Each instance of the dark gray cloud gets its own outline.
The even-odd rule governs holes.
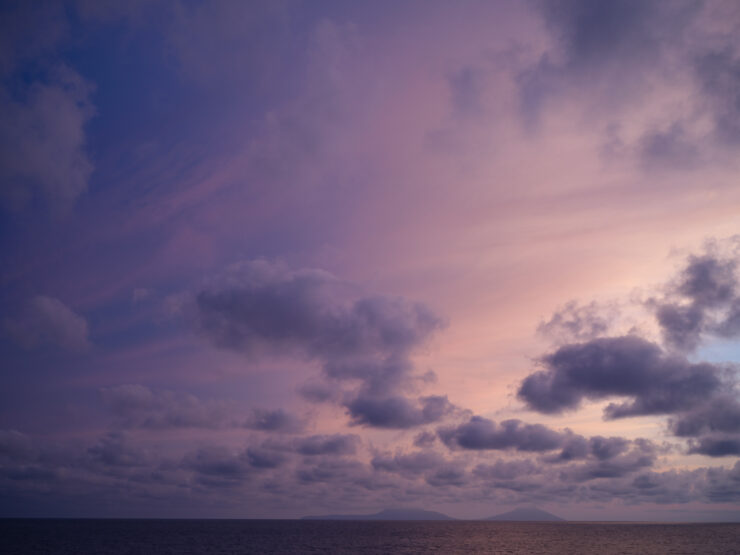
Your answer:
[[[740,406],[738,402],[738,373],[734,366],[691,360],[683,353],[697,348],[709,336],[732,337],[736,335],[738,296],[737,262],[735,255],[720,255],[718,244],[711,243],[703,254],[689,256],[676,277],[663,287],[663,296],[660,300],[650,299],[646,305],[654,311],[666,348],[635,335],[616,337],[598,337],[587,341],[565,344],[540,359],[543,369],[532,373],[521,382],[517,394],[530,408],[542,413],[554,414],[577,409],[584,400],[599,400],[616,397],[624,400],[611,402],[604,410],[604,418],[609,419],[646,415],[669,415],[669,430],[678,437],[690,437],[689,452],[715,456],[734,455],[740,436]],[[574,460],[584,456],[591,448],[583,439],[572,438],[557,458],[562,461]]]
[[[731,394],[721,394],[711,399],[711,402],[705,404],[677,415],[669,421],[669,426],[674,435],[686,437],[692,436],[696,437],[708,432],[740,433],[740,403],[736,395]]]
[[[453,465],[449,465],[438,469],[426,477],[426,482],[433,487],[439,487],[454,486],[459,487],[465,485],[469,480],[468,475],[463,468]]]
[[[393,356],[382,360],[348,360],[330,361],[325,364],[324,371],[328,378],[339,381],[356,381],[363,384],[363,391],[367,394],[377,396],[387,395],[397,389],[409,375],[413,367],[411,363],[405,356],[401,357]]]
[[[630,397],[632,402],[608,405],[605,414],[607,418],[654,414],[665,414],[687,409],[700,403],[723,388],[722,368],[708,363],[692,363],[682,357],[667,354],[657,345],[636,336],[625,336],[610,338],[600,338],[587,342],[563,346],[541,359],[546,369],[529,375],[520,385],[518,396],[532,409],[545,413],[557,413],[577,408],[584,399],[601,399],[613,396]]]
[[[355,288],[320,270],[310,269],[291,271],[281,266],[259,260],[237,265],[219,281],[201,291],[195,298],[195,311],[199,329],[216,345],[242,352],[249,356],[285,354],[304,356],[321,361],[324,380],[310,382],[300,389],[301,396],[313,402],[332,402],[344,404],[352,423],[385,428],[405,428],[437,421],[453,409],[444,397],[427,397],[414,401],[406,397],[406,391],[414,388],[410,353],[444,324],[424,305],[399,298],[358,295]]]
[[[148,463],[147,456],[143,450],[133,445],[128,439],[126,435],[119,432],[112,432],[103,437],[95,444],[87,449],[87,453],[91,461],[106,467],[123,467],[142,466]]]
[[[351,299],[346,286],[324,271],[307,269],[292,272],[263,261],[252,261],[236,268],[223,285],[202,290],[196,297],[197,318],[201,331],[217,345],[251,354],[269,352],[299,351],[311,356],[329,360],[366,355],[402,355],[418,345],[434,331],[442,326],[442,321],[423,305],[398,298],[369,296]]]
[[[494,421],[478,416],[473,416],[469,421],[456,427],[441,428],[438,432],[443,442],[450,447],[457,447],[474,450],[509,449],[526,452],[541,452],[553,450],[563,445],[567,435],[553,430],[539,424],[527,424],[515,419],[504,421],[497,425]]]
[[[614,437],[607,438],[599,436],[589,438],[590,450],[594,457],[600,460],[606,460],[611,459],[624,452],[629,446],[630,442],[624,438]]]
[[[468,483],[471,478],[464,462],[447,460],[438,453],[428,450],[423,450],[410,453],[403,453],[376,455],[370,463],[375,470],[398,475],[408,480],[415,480],[422,479],[428,484],[434,487],[459,487]]]
[[[204,447],[185,455],[182,461],[182,467],[193,471],[197,474],[207,478],[212,478],[229,482],[240,481],[249,477],[251,465],[246,452],[238,454],[225,447],[215,446],[211,447]],[[207,482],[209,484],[216,484],[217,482]]]
[[[740,336],[740,298],[735,298],[732,303],[730,303],[724,318],[713,326],[712,331],[714,333],[720,337],[727,338],[734,338]]]
[[[254,409],[249,417],[243,425],[247,428],[257,430],[270,432],[293,433],[300,432],[304,427],[304,423],[296,416],[289,412],[282,409],[276,409],[272,410],[264,409]]]
[[[573,434],[564,440],[562,447],[558,453],[550,455],[546,455],[543,460],[550,463],[562,463],[580,459],[584,459],[588,457],[591,451],[591,446],[588,439],[580,435]]]
[[[641,89],[649,68],[654,68],[666,51],[680,42],[682,34],[698,11],[700,3],[692,0],[663,3],[655,1],[617,0],[610,2],[591,2],[587,0],[555,0],[536,3],[555,42],[555,47],[543,55],[537,62],[520,73],[518,81],[525,122],[535,123],[544,104],[550,97],[561,94],[581,92],[585,89],[601,98],[602,102],[613,105]]]
[[[257,469],[270,469],[280,467],[285,461],[286,457],[281,453],[267,449],[256,447],[251,447],[246,450],[246,458],[250,466]]]
[[[31,349],[51,346],[73,352],[82,352],[89,349],[90,345],[87,321],[59,300],[48,296],[35,296],[26,303],[20,315],[16,318],[9,318],[4,321],[4,328],[20,346],[26,349]]]
[[[454,411],[455,407],[448,401],[446,396],[430,396],[421,398],[415,403],[402,396],[382,397],[368,396],[361,394],[346,404],[346,408],[352,420],[352,424],[359,425],[365,425],[382,428],[396,428],[403,429],[436,422]]]
[[[228,447],[216,445],[202,447],[184,455],[177,468],[193,472],[199,483],[211,487],[230,487],[250,479],[256,473],[261,473],[278,469],[288,462],[290,458],[286,452],[264,445],[260,446],[252,445],[241,451],[237,451]]]
[[[690,471],[646,472],[637,476],[629,483],[617,483],[612,491],[620,495],[628,495],[636,501],[646,501],[658,503],[685,503],[695,500],[706,502],[732,502],[737,500],[740,493],[740,463],[736,463],[733,468],[702,468]]]
[[[617,478],[626,476],[653,465],[655,461],[657,450],[654,444],[646,440],[627,441],[621,438],[607,438],[597,437],[590,440],[591,452],[586,462],[582,463],[571,464],[561,470],[562,480],[581,482],[602,478]]]
[[[737,260],[733,257],[708,252],[701,255],[691,255],[674,282],[667,287],[665,299],[658,302],[654,301],[657,319],[662,331],[664,340],[668,347],[684,351],[697,349],[705,334],[713,334],[732,338],[737,332],[737,307],[740,303],[738,295]]]
[[[701,454],[713,457],[732,456],[740,456],[740,434],[728,435],[730,434],[711,434],[698,439],[689,441],[689,453]]]
[[[599,461],[609,460],[628,450],[633,443],[629,440],[618,437],[609,437],[595,436],[588,438],[575,434],[571,434],[564,442],[561,451],[554,455],[549,455],[543,458],[544,461],[551,463],[566,463],[571,461],[590,458]]]
[[[200,447],[180,457],[168,457],[159,444],[141,444],[133,434],[109,434],[89,446],[69,444],[62,450],[42,439],[15,432],[0,432],[0,511],[7,511],[23,499],[37,501],[36,495],[52,496],[62,507],[64,503],[83,503],[89,495],[115,509],[104,514],[121,516],[139,503],[157,504],[157,514],[179,514],[174,505],[165,507],[161,504],[176,497],[182,503],[199,505],[214,503],[234,509],[234,516],[243,510],[243,498],[268,506],[284,506],[286,493],[301,513],[310,513],[312,505],[331,506],[353,499],[363,499],[379,506],[484,500],[512,504],[535,502],[601,503],[615,498],[635,503],[737,502],[740,498],[740,462],[736,466],[660,472],[649,471],[659,450],[645,440],[628,441],[627,449],[619,438],[593,438],[586,440],[587,452],[581,459],[554,464],[539,458],[479,460],[486,454],[459,451],[452,461],[430,450],[376,454],[368,466],[348,453],[338,457],[328,453],[299,457],[298,443],[248,445],[244,449],[215,445]]]
[[[664,342],[668,345],[684,350],[693,350],[699,345],[704,327],[704,311],[699,307],[692,305],[686,306],[666,303],[657,307],[656,316],[658,323],[661,328]]]
[[[590,2],[586,0],[554,0],[539,3],[546,21],[564,49],[568,65],[575,67],[591,67],[598,66],[611,59],[633,59],[638,58],[647,52],[654,56],[657,45],[656,31],[653,26],[658,15],[659,6],[657,2],[634,0],[617,0],[610,2]]]
[[[358,436],[351,434],[336,434],[334,435],[317,435],[305,437],[297,440],[294,445],[296,452],[302,455],[312,456],[321,455],[350,455],[356,452],[357,446],[360,441]]]

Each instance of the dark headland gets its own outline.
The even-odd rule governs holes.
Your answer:
[[[384,520],[388,521],[393,520],[423,520],[427,521],[456,520],[451,517],[442,513],[411,508],[409,509],[386,509],[374,514],[357,514],[335,515],[304,516],[302,520]]]
[[[565,520],[545,511],[535,508],[517,508],[517,509],[501,514],[489,517],[483,520],[496,521],[525,521],[540,522],[547,521],[552,522]]]

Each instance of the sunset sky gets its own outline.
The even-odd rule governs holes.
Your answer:
[[[740,520],[740,4],[735,0],[391,1],[78,1],[2,2],[0,22],[0,516],[297,518],[307,514],[375,512],[384,508],[416,507],[477,519],[522,506],[536,506],[565,518],[596,520]]]

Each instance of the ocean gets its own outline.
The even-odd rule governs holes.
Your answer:
[[[420,554],[434,553],[445,554],[608,554],[740,554],[740,524],[594,523],[525,523],[470,521],[416,522],[404,521],[208,520],[2,519],[0,523],[0,553],[7,555],[60,554],[128,555],[141,554],[300,554],[304,553],[373,554],[387,553]]]

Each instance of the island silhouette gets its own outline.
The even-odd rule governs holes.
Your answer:
[[[563,521],[565,520],[546,511],[532,507],[530,508],[518,508],[508,512],[489,517],[483,520],[496,521],[539,522],[548,522]]]
[[[442,513],[414,508],[383,509],[377,513],[367,514],[336,514],[304,516],[302,520],[366,520],[389,521],[444,521],[459,520]],[[548,522],[563,521],[565,520],[546,511],[532,507],[530,508],[518,508],[508,512],[488,517],[481,520],[498,521],[539,522]]]

